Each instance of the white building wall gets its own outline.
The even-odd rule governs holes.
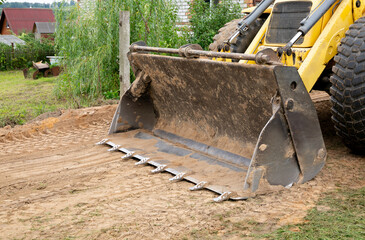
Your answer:
[[[188,24],[189,21],[188,16],[189,6],[188,2],[193,1],[191,0],[173,0],[178,9],[178,16],[180,21],[179,25],[183,25]],[[232,0],[233,3],[237,3],[241,6],[241,10],[242,9],[248,6],[247,5],[244,0]]]
[[[181,25],[186,24],[189,22],[188,17],[189,4],[188,3],[189,0],[175,0],[176,3],[175,3],[178,9],[178,17]]]
[[[87,10],[95,4],[95,0],[79,0],[77,1],[81,9],[85,9]]]

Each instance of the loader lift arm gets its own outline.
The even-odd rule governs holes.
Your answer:
[[[265,1],[261,1],[253,11],[246,17],[239,22],[236,30],[229,38],[225,44],[226,46],[230,46],[234,39],[238,37],[241,33],[242,35],[254,21],[261,16],[261,14],[276,0],[263,0]]]

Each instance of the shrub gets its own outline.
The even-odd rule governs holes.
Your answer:
[[[119,65],[118,61],[119,49],[119,11],[130,11],[131,37],[131,42],[143,40],[150,46],[171,47],[176,47],[180,45],[185,41],[177,34],[177,30],[175,24],[177,20],[176,8],[168,0],[106,0],[88,4],[85,8],[73,7],[62,7],[56,10],[56,17],[58,24],[56,32],[56,47],[59,55],[64,57],[64,63],[66,67],[66,71],[59,79],[56,89],[57,96],[65,97],[77,102],[78,105],[83,105],[84,100],[87,103],[103,96],[107,98],[118,96],[119,86]]]
[[[22,33],[19,37],[27,43],[25,45],[21,45],[17,44],[13,50],[12,47],[5,44],[0,44],[0,71],[5,70],[9,70],[27,68],[32,66],[32,61],[45,61],[47,60],[46,56],[54,55],[54,48],[52,42],[48,40],[44,39],[41,43],[35,39],[33,34],[26,34]]]
[[[204,49],[208,50],[209,44],[213,43],[213,37],[217,34],[219,29],[225,25],[228,22],[234,19],[241,18],[241,8],[238,3],[233,3],[232,0],[223,0],[218,3],[214,7],[210,8],[209,4],[203,0],[195,0],[189,3],[189,14],[191,26],[191,29],[193,33],[190,38],[190,42],[200,44]]]

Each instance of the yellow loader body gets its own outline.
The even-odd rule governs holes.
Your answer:
[[[350,0],[343,0],[340,2],[338,1],[315,25],[304,37],[304,41],[299,44],[294,44],[292,50],[294,54],[291,56],[283,56],[281,60],[285,66],[294,66],[297,68],[300,75],[308,92],[312,89],[314,85],[330,61],[337,53],[338,46],[345,33],[354,22],[365,14],[365,2],[363,1],[360,7],[356,7],[356,1]],[[266,20],[264,24],[252,42],[247,49],[245,53],[249,53],[254,54],[266,48],[271,48],[275,50],[279,47],[283,47],[286,43],[278,44],[273,44],[266,41],[266,35],[271,18],[271,14]],[[312,3],[311,11],[315,9],[321,2],[320,0],[313,0]],[[288,2],[291,0],[279,0],[274,3]],[[242,61],[246,63],[248,61]]]

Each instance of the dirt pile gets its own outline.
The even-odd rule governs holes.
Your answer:
[[[29,138],[35,135],[42,134],[47,134],[51,130],[58,130],[74,128],[83,128],[89,125],[95,124],[99,122],[109,122],[114,114],[117,105],[107,105],[107,106],[87,108],[78,110],[74,109],[64,110],[58,111],[53,114],[48,113],[42,116],[37,118],[29,123],[24,125],[18,125],[13,128],[9,126],[0,129],[0,142],[10,141],[12,140],[24,138]]]

